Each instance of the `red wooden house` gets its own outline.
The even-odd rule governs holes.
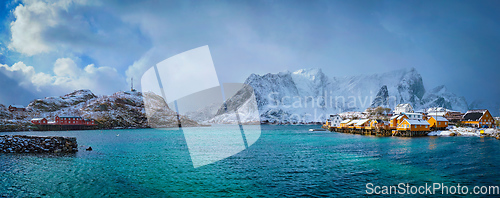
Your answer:
[[[26,111],[26,108],[24,106],[20,105],[9,105],[8,110],[12,112],[17,111]]]
[[[46,118],[35,118],[31,120],[31,124],[32,123],[36,125],[44,125],[48,123]]]
[[[55,120],[56,121],[50,122],[45,118],[35,118],[31,120],[32,123],[36,125],[80,125],[93,126],[97,125],[94,120],[90,119],[85,119],[81,117],[77,116],[57,116],[56,115]]]

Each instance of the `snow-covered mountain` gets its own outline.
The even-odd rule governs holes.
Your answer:
[[[428,92],[426,92],[422,100],[422,104],[419,109],[423,109],[435,107],[443,107],[447,109],[464,112],[468,110],[468,106],[466,101],[464,97],[459,97],[457,96],[453,93],[449,92],[445,86],[443,85],[442,85],[435,88]]]
[[[450,109],[465,112],[468,108],[467,103],[463,97],[459,97],[452,93],[448,92],[444,86],[439,86],[426,92],[421,75],[412,67],[411,69],[403,69],[385,73],[369,75],[362,75],[346,77],[330,77],[326,75],[319,69],[303,69],[293,72],[281,72],[277,74],[270,74],[261,75],[253,74],[248,77],[244,84],[250,85],[253,89],[260,114],[261,121],[278,122],[312,122],[323,121],[330,114],[351,111],[363,111],[369,107],[381,106],[391,108],[400,103],[410,103],[417,110],[435,106],[440,106]],[[244,97],[237,95],[227,101],[231,104],[244,104]]]
[[[92,99],[97,98],[90,90],[78,90],[71,93],[58,97],[47,97],[43,99],[36,99],[30,103],[27,107],[27,111],[39,111],[52,112],[68,107],[74,106]]]

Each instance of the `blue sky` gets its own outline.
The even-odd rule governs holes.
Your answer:
[[[0,9],[2,22],[0,28],[0,75],[2,86],[0,93],[0,103],[6,104],[17,103],[26,104],[35,97],[59,95],[78,89],[89,89],[98,94],[108,94],[129,88],[129,78],[139,79],[143,72],[156,63],[171,56],[200,46],[209,45],[220,82],[242,82],[252,73],[262,74],[306,68],[321,68],[324,73],[333,76],[345,76],[386,72],[397,69],[414,67],[422,76],[428,90],[443,84],[452,92],[465,97],[469,103],[479,99],[488,104],[496,104],[500,95],[500,55],[500,6],[498,1],[168,1],[97,1],[69,0],[55,1],[30,0],[26,1],[8,1]]]

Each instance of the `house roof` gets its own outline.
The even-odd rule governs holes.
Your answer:
[[[338,119],[342,120],[342,118],[338,115],[330,115],[329,120]]]
[[[474,110],[469,110],[465,113],[484,113],[488,110],[486,109],[478,109]]]
[[[362,125],[369,121],[369,119],[361,119],[363,120],[358,120],[357,123],[354,124],[359,126],[360,125]]]
[[[421,120],[420,119],[416,120],[410,119],[412,120],[408,119],[404,119],[411,125],[430,125],[427,121]]]
[[[480,119],[484,113],[478,112],[474,112],[470,113],[468,112],[463,116],[463,120],[474,121],[476,121]]]
[[[405,116],[407,117],[409,117],[405,115],[402,115],[398,116],[397,120],[403,119]]]
[[[390,120],[396,119],[396,118],[400,116],[401,115],[395,115],[391,117]]]
[[[437,116],[430,116],[432,117],[438,121],[449,121],[445,118],[440,116],[435,117]]]
[[[435,116],[437,115],[438,116],[446,116],[444,115],[448,114],[448,112],[430,112],[428,113],[427,114],[427,115],[436,117]]]
[[[348,125],[356,124],[356,123],[360,120],[352,120],[348,123],[346,124]]]
[[[79,116],[58,116],[61,118],[82,118]]]
[[[19,108],[26,108],[22,105],[10,105],[10,107]]]
[[[395,107],[413,107],[408,103],[404,103],[406,104],[399,104]]]
[[[347,120],[342,120],[344,121],[340,122],[341,124],[348,123],[352,120],[349,119],[345,119]]]
[[[411,115],[420,115],[420,116],[423,114],[419,113],[408,113],[404,112],[401,114],[408,115],[406,116]]]
[[[381,123],[385,122],[381,119],[373,119],[372,122]]]
[[[31,119],[31,121],[36,121],[46,119],[44,118],[35,118]]]

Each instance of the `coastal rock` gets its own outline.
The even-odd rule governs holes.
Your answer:
[[[78,151],[78,145],[75,137],[43,137],[37,136],[15,135],[4,135],[0,137],[0,152],[4,152],[11,153],[15,152],[20,153],[61,153],[74,152]]]

